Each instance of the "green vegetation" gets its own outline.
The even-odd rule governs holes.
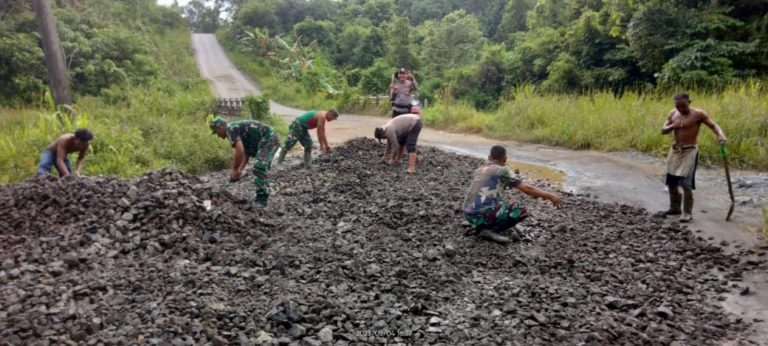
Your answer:
[[[502,96],[520,85],[533,85],[537,92],[558,93],[588,93],[595,90],[608,90],[619,93],[629,90],[649,90],[659,86],[667,90],[682,87],[698,89],[723,87],[747,78],[764,77],[768,68],[768,7],[764,1],[656,0],[504,0],[500,1],[450,0],[356,0],[346,1],[312,0],[208,0],[216,6],[224,6],[233,14],[231,22],[223,23],[220,38],[232,48],[236,46],[253,60],[278,70],[286,80],[297,80],[311,96],[318,90],[346,90],[363,95],[373,93],[385,94],[393,70],[401,65],[414,69],[422,85],[420,96],[432,100],[447,87],[452,87],[454,96],[479,109],[493,110],[502,104]],[[389,69],[379,77],[378,88],[366,88],[361,77],[382,65]]]
[[[228,49],[228,56],[236,66],[253,78],[258,81],[259,88],[270,95],[276,101],[290,105],[307,109],[326,109],[335,107],[335,100],[308,93],[298,82],[283,80],[272,67],[268,66],[262,61],[255,61],[251,59],[244,53]]]
[[[404,66],[415,69],[420,86],[419,95],[431,104],[424,117],[434,126],[479,132],[492,136],[566,146],[579,149],[616,150],[637,150],[663,155],[671,139],[658,131],[672,106],[671,97],[678,90],[690,90],[695,105],[709,112],[730,137],[730,146],[735,166],[764,169],[768,167],[766,87],[761,82],[768,73],[768,6],[764,1],[654,0],[513,0],[491,1],[446,0],[372,0],[368,1],[290,0],[224,0],[234,17],[218,31],[237,64],[250,72],[279,101],[304,108],[365,95],[385,94],[394,68]],[[711,134],[702,134],[703,160],[719,163]]]
[[[609,92],[596,92],[587,96],[569,95],[542,95],[535,93],[532,86],[516,88],[511,94],[510,100],[505,102],[495,111],[478,111],[465,101],[453,99],[449,92],[444,95],[439,105],[425,110],[423,117],[428,125],[448,129],[480,133],[494,137],[569,147],[577,149],[612,150],[625,150],[630,149],[662,155],[666,154],[672,140],[670,136],[661,136],[660,129],[673,106],[669,94],[628,92],[619,97]],[[734,166],[762,169],[768,169],[768,90],[764,84],[750,83],[743,86],[730,88],[717,92],[692,94],[693,106],[706,110],[724,130],[729,139],[729,158]],[[717,163],[721,161],[714,135],[704,126],[700,134],[701,158],[704,163]]]
[[[252,52],[228,41],[220,34],[220,39],[231,61],[242,71],[258,82],[259,88],[277,102],[304,109],[326,109],[337,108],[345,112],[350,112],[362,114],[382,114],[387,112],[389,108],[389,101],[385,98],[380,99],[378,103],[374,99],[360,95],[356,90],[347,88],[339,91],[330,85],[316,70],[308,73],[311,77],[303,77],[302,65],[307,70],[308,59],[294,63],[297,67],[289,66],[282,70],[275,64],[270,62],[278,59],[253,59],[248,52]],[[385,77],[389,71],[379,73]],[[314,61],[312,66],[318,66],[318,62]],[[288,45],[284,40],[280,45]],[[268,40],[274,38],[262,38]]]
[[[41,151],[62,133],[86,126],[94,132],[95,137],[83,171],[86,175],[106,174],[127,177],[144,173],[148,170],[171,166],[190,172],[197,173],[226,167],[231,159],[231,150],[226,142],[211,134],[206,121],[208,113],[213,109],[214,101],[206,81],[200,78],[191,52],[188,28],[178,13],[156,5],[153,0],[122,2],[91,0],[86,7],[82,1],[60,1],[56,12],[68,59],[75,68],[69,69],[76,102],[73,117],[55,110],[44,86],[46,75],[33,67],[43,66],[42,53],[38,52],[24,65],[4,65],[0,62],[0,83],[11,83],[10,93],[1,93],[0,102],[26,108],[0,108],[0,183],[20,181],[34,175]],[[15,16],[10,16],[19,26],[12,28],[3,20],[3,29],[11,33],[10,37],[21,37],[32,42],[29,51],[40,51],[34,34],[25,34],[22,29],[37,31],[27,2],[15,2]],[[266,118],[285,135],[287,128],[284,122]],[[16,69],[10,72],[15,78],[1,77],[9,71],[3,67]],[[13,57],[13,53],[3,52],[0,59]],[[5,42],[6,36],[0,36],[0,50]],[[38,81],[19,85],[19,80]],[[71,45],[67,43],[70,37],[78,38]]]

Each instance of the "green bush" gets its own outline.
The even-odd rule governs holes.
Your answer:
[[[266,119],[269,115],[270,106],[269,103],[269,97],[266,95],[259,96],[247,96],[245,99],[245,107],[248,113],[250,119],[261,120]]]

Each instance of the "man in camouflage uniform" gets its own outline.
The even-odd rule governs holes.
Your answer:
[[[500,243],[508,243],[510,239],[499,234],[527,218],[528,214],[526,205],[521,201],[511,203],[501,201],[503,189],[515,187],[530,196],[547,199],[556,207],[561,207],[562,203],[560,197],[556,195],[526,184],[512,177],[506,163],[507,159],[505,147],[496,145],[492,148],[486,164],[474,171],[472,183],[464,198],[463,209],[466,219],[480,231],[479,236]]]
[[[234,149],[234,164],[230,176],[230,182],[238,181],[251,156],[257,159],[252,168],[255,176],[253,183],[256,188],[256,195],[252,207],[258,209],[267,207],[269,193],[269,186],[267,172],[273,157],[280,144],[277,133],[269,126],[260,122],[252,120],[239,120],[228,124],[222,117],[216,117],[210,124],[211,130],[221,138],[227,138]]]

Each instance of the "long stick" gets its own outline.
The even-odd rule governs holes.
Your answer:
[[[732,215],[735,207],[735,200],[732,185],[729,169],[729,163],[725,143],[721,143],[720,148],[721,156],[723,157],[726,176],[731,203],[727,214],[726,221],[730,221]]]

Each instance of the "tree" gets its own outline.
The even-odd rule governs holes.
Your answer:
[[[387,32],[387,46],[386,50],[387,54],[387,58],[393,66],[407,67],[411,69],[419,68],[416,56],[413,51],[415,48],[410,45],[410,37],[411,27],[407,17],[395,17],[390,23]]]
[[[347,25],[337,39],[337,50],[334,55],[334,59],[337,65],[346,68],[365,68],[371,65],[376,58],[383,56],[384,52],[384,48],[381,43],[383,39],[377,28],[368,28],[358,25]]]
[[[211,33],[216,31],[220,25],[221,3],[216,1],[210,6],[211,0],[192,0],[187,5],[182,8],[183,15],[187,20],[190,26],[194,32],[198,32]]]
[[[515,33],[525,31],[527,30],[526,15],[533,8],[534,0],[508,0],[503,10],[500,26],[497,33],[497,39],[506,43],[514,44]]]
[[[251,0],[241,5],[235,15],[235,20],[236,22],[248,27],[257,27],[263,29],[267,29],[271,32],[281,32],[282,28],[280,20],[275,12],[275,4],[271,1]]]
[[[335,23],[328,21],[316,21],[311,17],[307,17],[305,20],[294,25],[293,30],[294,34],[301,38],[303,44],[307,45],[312,41],[317,41],[321,48],[331,51],[333,51],[335,47],[335,38],[333,33],[335,30]]]
[[[570,91],[579,90],[582,86],[582,77],[580,73],[580,70],[577,65],[576,59],[566,53],[561,53],[554,62],[547,67],[547,72],[549,75],[546,80],[542,83],[542,89],[549,92],[561,93]]]
[[[578,6],[577,0],[537,0],[535,5],[528,15],[526,21],[529,28],[534,29],[547,27],[552,28],[566,28],[573,18],[574,13]]]
[[[365,2],[362,8],[362,16],[371,20],[372,23],[377,26],[386,21],[390,20],[394,16],[394,12],[395,6],[394,0],[370,0]]]
[[[429,29],[429,35],[425,38],[423,46],[423,60],[428,63],[432,70],[438,73],[447,69],[463,65],[468,65],[476,59],[482,46],[486,40],[480,30],[478,20],[473,16],[468,14],[462,9],[449,14]]]
[[[682,40],[687,40],[684,35],[684,27],[690,23],[686,9],[674,7],[667,2],[653,3],[643,7],[633,16],[629,24],[628,33],[629,45],[634,54],[638,57],[640,66],[648,73],[653,74],[660,71],[665,62],[678,53],[681,49],[674,47]]]
[[[55,104],[60,105],[71,104],[72,100],[69,93],[69,83],[62,49],[51,7],[50,0],[33,0],[32,2],[40,29],[41,39],[44,53],[51,87]]]

